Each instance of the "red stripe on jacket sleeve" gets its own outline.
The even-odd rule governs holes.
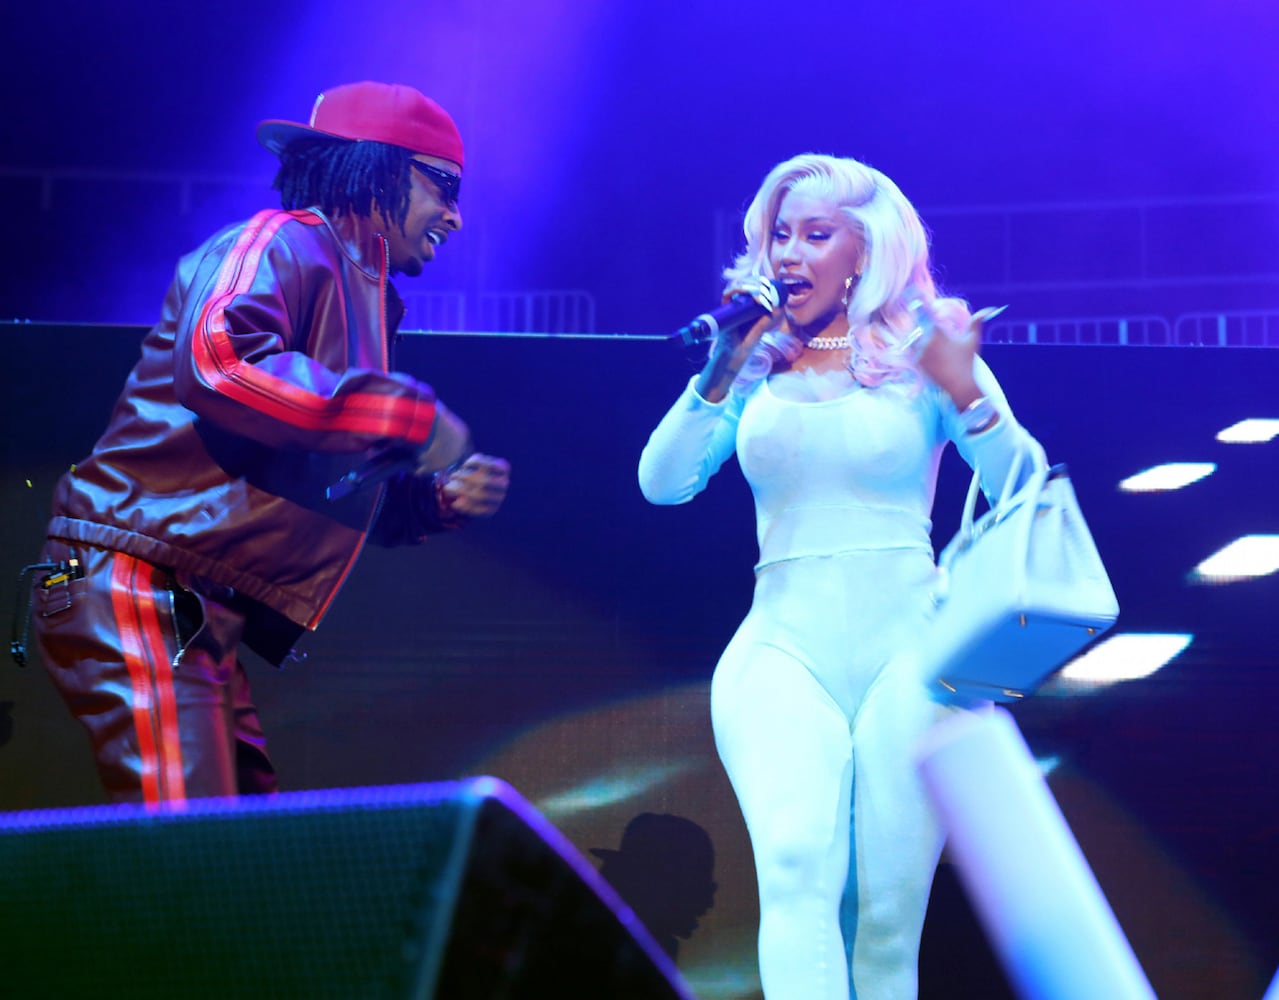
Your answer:
[[[312,213],[270,210],[253,217],[222,264],[214,289],[200,314],[191,346],[198,374],[214,391],[269,417],[306,431],[344,432],[379,438],[397,438],[420,444],[428,438],[435,415],[435,402],[413,395],[354,392],[331,396],[317,393],[244,361],[238,356],[228,327],[226,309],[233,299],[251,289],[264,253],[280,227],[291,220],[321,226],[323,221]]]

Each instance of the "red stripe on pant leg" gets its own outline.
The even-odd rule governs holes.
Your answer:
[[[139,774],[144,800],[148,805],[166,801],[186,801],[180,738],[171,666],[157,608],[158,572],[150,565],[123,554],[116,554],[112,561],[112,605],[121,639],[121,649],[131,682],[133,715],[139,753]]]
[[[159,601],[170,601],[170,593],[164,585],[160,571],[145,563],[137,563],[135,594],[137,601],[141,637],[147,651],[154,696],[153,705],[158,714],[159,734],[158,748],[160,785],[164,799],[170,802],[186,802],[182,746],[173,679],[173,666],[165,633],[161,626]],[[149,579],[141,579],[145,572]]]
[[[133,598],[133,581],[138,561],[118,553],[112,559],[111,582],[111,599],[125,665],[130,677],[132,694],[131,703],[139,754],[139,776],[144,802],[154,805],[160,801],[159,772],[154,729],[151,716],[152,696],[150,679],[137,611]]]

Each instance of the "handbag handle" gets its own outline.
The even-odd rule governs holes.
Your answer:
[[[1015,495],[1030,490],[1038,491],[1048,479],[1065,472],[1065,467],[1060,465],[1049,468],[1046,462],[1036,462],[1037,468],[1027,481],[1018,489],[1015,485],[1020,474],[1026,452],[1020,448],[1015,454],[996,503],[991,508],[995,513],[993,520],[998,521],[1011,509]],[[972,536],[978,495],[980,491],[980,469],[974,469],[963,509],[959,534],[966,539]]]

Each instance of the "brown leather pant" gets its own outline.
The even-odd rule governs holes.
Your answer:
[[[45,552],[46,562],[77,560],[75,571],[57,583],[58,573],[35,578],[32,613],[35,635],[45,666],[69,708],[89,733],[101,781],[112,800],[154,804],[203,797],[275,792],[278,786],[238,651],[244,620],[228,590],[201,580],[179,580],[172,572],[118,552],[49,539]]]

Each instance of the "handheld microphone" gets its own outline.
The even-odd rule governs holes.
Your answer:
[[[401,447],[382,451],[357,468],[347,473],[326,489],[326,500],[335,501],[346,497],[368,486],[379,483],[413,467],[414,463],[414,456],[405,452]]]
[[[326,499],[330,501],[340,500],[368,486],[375,485],[404,472],[410,472],[416,468],[418,459],[415,454],[401,446],[395,446],[378,452],[360,466],[348,472],[326,489]],[[469,435],[459,457],[450,464],[441,468],[430,470],[433,475],[449,475],[457,471],[475,453]]]
[[[770,311],[758,303],[748,294],[740,291],[718,308],[698,316],[675,333],[670,339],[679,339],[689,346],[710,340],[721,331],[726,331],[769,315]],[[786,303],[788,292],[786,286],[780,283],[773,283],[778,295],[778,308]]]

